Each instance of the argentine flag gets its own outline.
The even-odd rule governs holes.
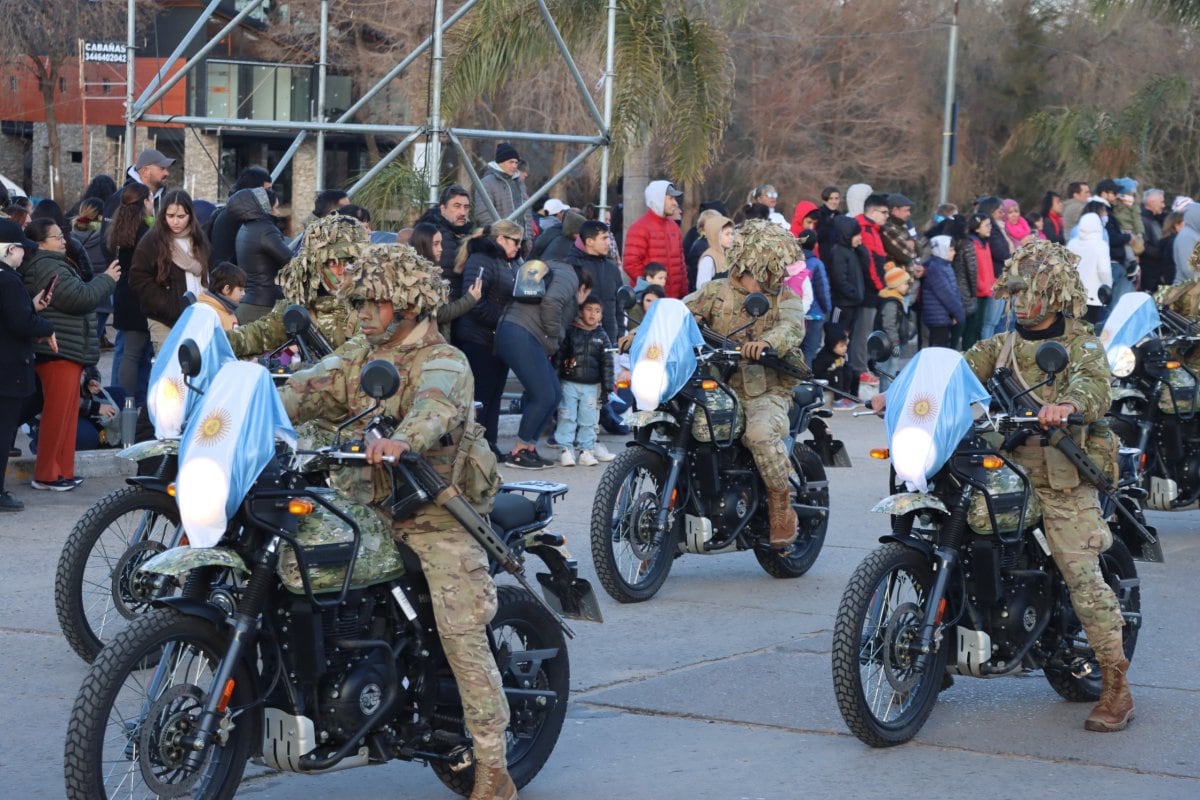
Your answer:
[[[703,337],[690,310],[680,299],[664,298],[653,302],[642,323],[638,328],[630,349],[631,365],[631,390],[640,411],[651,411],[681,390],[694,373],[697,366],[695,347],[703,343]]]
[[[295,434],[267,370],[257,363],[233,361],[222,367],[201,399],[181,443],[176,491],[181,522],[193,547],[213,547],[225,532],[228,522],[260,473],[274,455],[277,436],[295,447]]]
[[[1128,292],[1121,297],[1105,322],[1100,338],[1108,357],[1111,369],[1115,368],[1119,348],[1132,347],[1147,336],[1157,331],[1161,323],[1157,307],[1150,294],[1143,292]]]
[[[959,352],[946,347],[922,348],[895,379],[888,390],[885,417],[891,460],[897,476],[910,491],[926,491],[928,478],[940,469],[973,424],[972,404],[988,399],[989,395]]]
[[[177,354],[180,344],[187,339],[193,339],[201,350],[201,372],[191,381],[201,392],[205,391],[223,364],[236,359],[215,310],[204,304],[194,303],[186,308],[166,339],[153,364],[148,386],[147,403],[150,420],[155,425],[155,437],[161,439],[180,437],[185,422],[193,411],[200,397],[186,387]]]

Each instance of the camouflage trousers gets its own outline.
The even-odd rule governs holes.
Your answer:
[[[476,763],[489,767],[505,766],[505,736],[509,720],[508,702],[502,690],[502,681],[485,634],[485,625],[495,616],[498,601],[495,584],[489,574],[486,554],[480,545],[468,535],[450,515],[439,508],[429,506],[413,518],[395,526],[393,531],[397,538],[407,534],[406,544],[419,557],[430,589],[431,601],[442,645],[456,680],[463,707],[465,724],[472,738]]]
[[[1111,665],[1124,660],[1122,637],[1123,620],[1115,593],[1103,578],[1099,563],[1099,554],[1108,549],[1113,540],[1111,531],[1101,517],[1098,495],[1094,487],[1083,482],[1071,489],[1051,488],[1044,458],[1018,458],[1029,477],[1042,508],[1044,529],[1051,552],[1069,590],[1072,604],[1100,664]]]
[[[752,398],[740,398],[746,421],[742,442],[752,454],[767,491],[790,490],[789,479],[792,471],[785,441],[789,431],[788,413],[791,401],[790,396],[768,393]]]

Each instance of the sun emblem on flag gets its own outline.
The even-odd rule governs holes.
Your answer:
[[[1106,347],[1111,341],[1114,335],[1114,330],[1106,326],[1103,330],[1099,337],[1101,341]]]
[[[186,388],[182,377],[178,376],[164,378],[159,390],[161,401],[168,403],[173,403],[181,401],[183,399]]]
[[[662,360],[663,356],[661,347],[657,344],[651,344],[647,349],[644,358],[651,360]]]
[[[930,395],[921,394],[914,397],[909,406],[909,413],[914,420],[921,423],[926,423],[935,418],[938,412],[938,399]]]
[[[212,446],[223,440],[229,433],[232,427],[232,415],[224,408],[215,408],[200,422],[196,434],[196,442],[204,446]]]

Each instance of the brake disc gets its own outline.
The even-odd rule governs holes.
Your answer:
[[[155,556],[167,549],[163,543],[155,540],[144,540],[126,550],[115,564],[112,574],[111,592],[114,605],[125,618],[131,619],[139,614],[155,598],[154,591],[155,575],[141,572],[141,566]]]
[[[898,692],[906,692],[912,689],[920,679],[920,674],[916,669],[916,652],[912,649],[919,636],[920,610],[916,603],[908,602],[897,607],[891,615],[886,629],[882,663],[883,672],[889,684]]]
[[[203,693],[197,685],[180,684],[168,688],[150,708],[141,726],[138,751],[140,771],[149,789],[159,797],[170,798],[188,794],[202,774],[202,770],[188,771],[183,762],[191,751],[182,740],[194,731],[197,718],[203,709]]]

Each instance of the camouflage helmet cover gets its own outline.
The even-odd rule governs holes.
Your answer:
[[[344,301],[367,300],[391,303],[396,310],[413,308],[420,315],[431,313],[448,301],[447,284],[442,280],[439,269],[418,254],[411,246],[402,244],[382,245],[368,245],[353,270],[349,270],[339,288],[339,295]]]
[[[369,241],[369,236],[361,224],[352,217],[341,215],[333,215],[317,219],[306,226],[299,251],[280,272],[277,281],[289,301],[307,305],[314,301],[322,281],[325,264],[332,259],[348,265],[359,260]]]
[[[1040,240],[1022,246],[1005,262],[1003,271],[997,278],[993,292],[995,298],[1009,298],[1020,292],[1028,292],[1027,296],[1041,299],[1046,312],[1062,312],[1074,318],[1082,318],[1087,306],[1087,295],[1078,273],[1079,256],[1060,245],[1049,241]]]
[[[730,267],[729,274],[732,279],[748,273],[766,289],[773,289],[779,286],[787,267],[803,258],[798,242],[788,229],[767,220],[753,219],[745,222],[738,230],[727,256]]]

